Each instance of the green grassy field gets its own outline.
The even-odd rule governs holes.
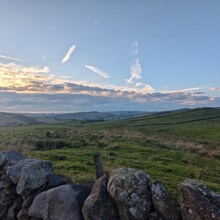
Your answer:
[[[101,152],[107,174],[114,168],[123,166],[137,168],[142,170],[150,174],[154,180],[159,180],[164,181],[172,193],[176,195],[177,187],[180,182],[187,178],[195,179],[203,182],[218,192],[220,192],[220,110],[207,108],[205,109],[199,109],[182,112],[164,113],[151,116],[145,116],[107,122],[91,123],[88,124],[70,120],[52,124],[30,126],[10,127],[0,127],[0,150],[13,149],[17,149],[23,151],[31,157],[35,157],[48,160],[52,162],[56,172],[68,175],[76,182],[90,182],[95,180],[95,174],[92,156],[95,152]]]

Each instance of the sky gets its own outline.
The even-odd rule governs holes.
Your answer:
[[[20,112],[45,113],[91,111],[130,111],[134,110],[149,111],[159,111],[183,108],[212,107],[220,107],[220,0],[214,0],[120,0],[37,0],[1,0],[0,15],[0,112]]]

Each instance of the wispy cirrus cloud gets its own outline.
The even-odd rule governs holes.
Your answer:
[[[14,57],[2,55],[0,55],[0,58],[3,59],[14,61],[22,61],[24,60],[20,59]]]
[[[164,93],[173,93],[186,92],[190,92],[198,90],[201,90],[207,88],[207,86],[203,86],[201,87],[194,87],[182,89],[176,90],[161,91],[159,92]]]
[[[139,51],[138,47],[138,43],[139,42],[136,41],[132,42],[131,48],[133,53],[137,55],[138,55]]]
[[[138,58],[137,57],[131,66],[130,69],[130,73],[131,77],[127,80],[126,79],[127,83],[128,84],[132,84],[134,79],[138,79],[136,80],[142,79],[142,70],[141,65]]]
[[[129,79],[125,79],[125,80],[127,83],[128,84],[133,84],[134,82],[134,80],[138,80],[142,79],[142,69],[141,65],[139,61],[138,54],[139,53],[138,46],[138,42],[136,41],[135,40],[132,44],[132,51],[135,55],[136,57],[132,63],[130,69],[130,77]]]
[[[96,73],[102,77],[105,78],[110,78],[109,74],[105,72],[94,66],[85,65],[85,69],[86,68]]]
[[[45,63],[46,61],[46,60],[45,56],[42,56],[42,59]]]
[[[72,45],[69,49],[68,51],[62,60],[62,64],[63,63],[67,62],[72,54],[76,48],[76,45]]]

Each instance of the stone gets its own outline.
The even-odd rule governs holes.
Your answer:
[[[28,196],[31,192],[39,188],[45,184],[46,184],[49,178],[49,176],[53,174],[52,166],[50,162],[36,159],[25,159],[9,167],[8,167],[6,172],[10,179],[15,183],[17,183],[17,187],[16,188],[17,194],[18,194],[24,197]]]
[[[121,220],[144,220],[148,218],[150,213],[151,201],[151,197],[150,192],[147,187],[150,181],[150,176],[143,172],[136,169],[126,168],[121,168],[113,170],[111,173],[108,184],[107,189],[110,195],[114,201],[117,207]]]
[[[180,207],[178,203],[169,193],[167,189],[163,183],[158,181],[156,181],[151,184],[151,193],[153,206],[156,211],[157,212],[161,215],[164,220],[180,220],[181,218]]]
[[[13,204],[15,200],[19,197],[16,193],[16,185],[5,175],[3,175],[0,180],[0,219],[7,219],[7,215],[8,211]]]
[[[220,219],[220,195],[218,195],[212,191],[206,186],[196,181],[190,180],[185,180],[180,186],[180,202],[182,217],[183,220],[215,220]]]
[[[148,220],[164,220],[160,215],[160,214],[156,212],[151,212],[153,213],[150,213]]]
[[[53,174],[49,176],[48,183],[45,189],[46,190],[60,186],[66,184],[71,184],[72,182],[70,178],[64,175],[58,174]]]
[[[82,209],[83,215],[85,220],[118,220],[119,218],[116,206],[107,191],[107,184],[108,180],[106,176],[104,175],[96,181],[92,189],[92,191],[88,198],[86,200],[84,204]]]
[[[28,215],[28,209],[24,209],[22,208],[17,215],[17,219],[20,220],[30,220],[30,217]]]
[[[53,219],[60,220],[83,220],[82,211],[81,213],[82,206],[85,200],[88,196],[91,190],[88,186],[72,185],[68,184],[64,185],[44,191],[35,197],[32,204],[29,209],[28,214],[31,217],[40,218],[44,220],[49,220]]]
[[[9,163],[13,163],[27,158],[26,156],[21,153],[17,151],[9,151],[7,152],[0,152],[0,169],[2,169],[5,165]]]
[[[23,199],[20,197],[18,198],[14,201],[13,206],[12,206],[8,209],[7,218],[9,220],[16,220],[16,217],[19,211],[21,210],[22,206]]]
[[[20,176],[22,168],[25,164],[27,164],[31,163],[37,159],[25,159],[16,163],[8,165],[6,169],[6,174],[9,178],[10,179],[16,184],[18,183]]]

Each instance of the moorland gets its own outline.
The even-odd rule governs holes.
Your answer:
[[[173,111],[159,112],[138,112],[107,114],[94,112],[89,114],[91,117],[84,113],[84,117],[78,115],[78,118],[69,115],[67,116],[61,115],[57,118],[53,115],[23,115],[19,115],[0,113],[0,121],[7,123],[2,123],[0,127],[0,150],[4,150],[15,149],[21,151],[29,156],[47,160],[52,162],[55,170],[55,172],[71,176],[74,182],[93,182],[95,179],[95,173],[92,155],[96,152],[101,152],[106,172],[109,173],[113,168],[125,166],[140,169],[150,174],[153,179],[163,181],[171,192],[176,196],[178,184],[187,178],[199,180],[210,187],[217,192],[220,192],[220,110],[217,108],[200,108],[196,109],[182,109]]]

